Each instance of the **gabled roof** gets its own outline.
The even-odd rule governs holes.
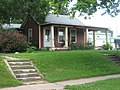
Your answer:
[[[71,25],[77,25],[84,26],[84,25],[81,21],[76,18],[70,18],[69,16],[65,15],[57,15],[59,16],[56,15],[50,14],[46,17],[45,22],[48,23],[60,24]]]

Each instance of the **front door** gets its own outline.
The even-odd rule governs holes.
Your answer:
[[[50,34],[51,33],[49,28],[45,29],[44,30],[44,47],[51,47],[51,43]]]

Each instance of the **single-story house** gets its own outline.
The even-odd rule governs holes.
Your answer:
[[[44,24],[39,24],[36,19],[31,16],[28,16],[24,22],[21,26],[21,29],[24,35],[26,35],[28,39],[28,41],[34,44],[39,48],[49,47],[54,50],[55,49],[60,49],[65,48],[63,49],[68,49],[71,43],[76,43],[80,45],[81,44],[85,46],[87,45],[88,41],[88,32],[91,31],[93,32],[93,43],[95,47],[96,31],[104,31],[106,36],[105,41],[107,44],[108,40],[108,28],[98,27],[91,26],[87,26],[81,22],[81,21],[76,18],[69,18],[69,16],[63,15],[58,15],[49,14],[46,18]],[[94,26],[94,23],[93,24]]]

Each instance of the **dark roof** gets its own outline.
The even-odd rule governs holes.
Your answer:
[[[69,16],[65,15],[60,15],[56,16],[58,15],[49,14],[46,18],[45,22],[48,23],[60,24],[71,25],[77,25],[84,26],[84,25],[81,21],[74,17],[75,18],[70,18]]]

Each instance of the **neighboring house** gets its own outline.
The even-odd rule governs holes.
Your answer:
[[[10,23],[12,24],[3,24],[2,27],[4,29],[15,29],[19,31],[19,33],[22,33],[23,31],[22,32],[20,26],[21,28],[21,24],[16,24]]]
[[[21,27],[21,24],[4,24],[1,26],[5,29],[13,28],[17,29]]]
[[[93,32],[93,41],[94,47],[96,43],[95,40],[96,36],[95,32],[98,31],[104,31],[105,33],[105,43],[109,42],[108,41],[108,28],[97,27],[89,26],[84,25],[82,22],[75,18],[71,19],[70,20],[69,16],[63,15],[59,15],[59,16],[51,14],[49,14],[46,18],[45,23],[43,24],[38,24],[40,23],[31,16],[28,16],[23,24],[22,23],[21,29],[23,33],[24,34],[28,37],[28,41],[36,45],[37,45],[38,48],[50,47],[52,49],[63,49],[61,48],[68,49],[71,43],[76,43],[80,45],[81,44],[85,46],[88,42],[88,32],[91,31]]]
[[[99,48],[103,45],[106,44],[106,36],[105,32],[101,31],[96,31],[95,43],[95,47]],[[92,44],[93,44],[94,40],[93,39],[93,32],[89,32],[88,35],[88,42]],[[108,31],[108,43],[111,44],[112,44],[111,40],[113,36],[113,31],[109,30]]]

